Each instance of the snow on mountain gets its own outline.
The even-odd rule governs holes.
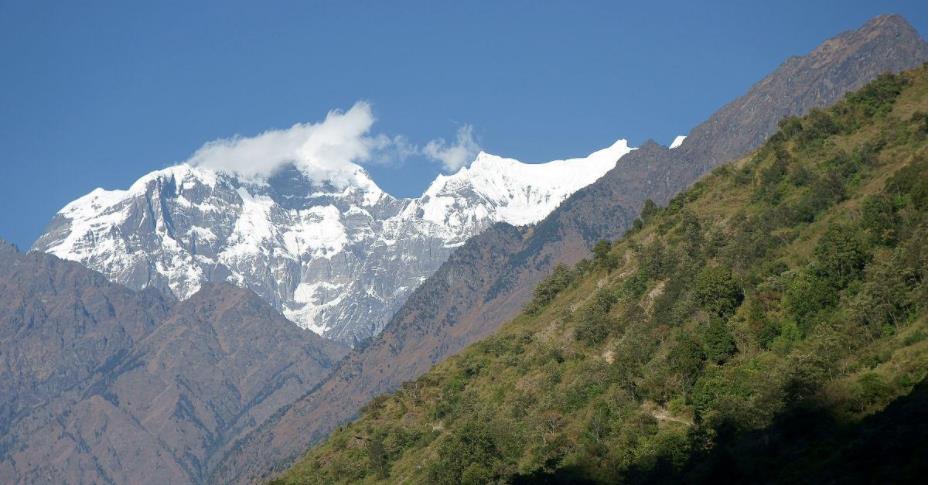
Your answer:
[[[481,152],[470,165],[449,176],[440,175],[418,199],[397,199],[382,191],[360,166],[351,166],[349,175],[337,184],[315,181],[292,165],[267,178],[246,178],[184,164],[149,173],[124,190],[97,189],[62,208],[32,248],[79,262],[132,289],[154,286],[185,300],[205,282],[224,280],[251,289],[300,326],[334,339],[352,344],[378,333],[407,296],[442,264],[453,249],[497,221],[522,226],[540,221],[572,193],[596,180],[616,165],[617,160],[631,150],[623,139],[609,147],[582,158],[531,165]]]
[[[684,135],[678,135],[669,146],[669,149],[673,149],[679,147],[684,141],[687,137]]]
[[[631,150],[625,140],[619,140],[609,147],[583,158],[560,160],[537,164],[529,164],[480,152],[471,165],[450,176],[440,175],[414,204],[423,211],[422,219],[450,229],[453,234],[447,234],[449,244],[457,245],[487,225],[485,221],[504,222],[518,226],[533,224],[540,221],[575,191],[591,183],[615,166],[617,160]]]

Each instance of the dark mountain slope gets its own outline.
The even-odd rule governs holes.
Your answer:
[[[391,395],[375,399],[365,407],[361,419],[336,431],[281,478],[280,483],[793,483],[882,478],[910,482],[925,477],[926,435],[917,424],[898,420],[919,417],[917,393],[906,397],[926,377],[926,66],[900,75],[884,75],[827,111],[816,110],[803,119],[789,118],[759,151],[731,165],[719,167],[615,244],[598,245],[595,258],[571,268],[560,266],[534,292],[534,301],[522,315]],[[835,440],[897,439],[895,444]],[[915,433],[897,433],[915,424]]]
[[[451,325],[459,316],[469,311],[468,305],[457,305],[458,299],[443,300],[446,294],[471,294],[485,290],[492,283],[476,270],[503,264],[505,255],[513,251],[522,242],[522,233],[517,229],[504,224],[501,230],[488,231],[471,239],[452,255],[451,264],[444,265],[433,277],[442,284],[415,291],[411,298],[420,301],[450,302],[450,305],[422,305],[421,318],[435,321],[438,325],[413,328],[400,339],[391,333],[384,334],[371,346],[351,354],[341,362],[329,378],[279,415],[269,420],[262,432],[253,433],[237,444],[230,456],[216,467],[211,482],[246,481],[267,472],[280,457],[281,449],[294,456],[300,452],[301,443],[311,443],[323,438],[336,424],[351,418],[372,396],[390,391],[397,385],[396,376],[418,375],[449,352],[479,338],[481,333],[466,334],[467,329],[456,328]],[[457,265],[457,258],[464,258],[479,265]],[[413,341],[420,344],[411,350],[409,343]]]
[[[195,482],[203,482],[210,462],[236,439],[300,396],[324,377],[344,351],[339,345],[293,325],[251,291],[224,284],[208,284],[188,300],[178,304],[159,328],[138,345],[123,363],[106,377],[106,392],[111,394],[122,410],[142,423],[146,433],[156,437]]]
[[[73,408],[80,403],[95,378],[110,371],[115,364],[127,355],[135,344],[153,331],[170,311],[173,302],[165,299],[156,291],[136,293],[124,287],[110,283],[101,275],[76,264],[38,253],[20,254],[14,251],[5,251],[0,272],[0,422],[0,481],[7,483],[93,482],[107,480],[110,476],[94,454],[87,452],[85,441],[70,430]],[[170,475],[170,467],[155,456],[153,446],[144,458],[160,464]]]
[[[379,337],[340,368],[320,387],[246,441],[217,471],[224,480],[247,480],[267,474],[269,469],[289,462],[306,447],[355,414],[361,405],[371,398],[427,371],[432,365],[498,328],[500,324],[516,315],[530,297],[532,287],[558,263],[572,264],[587,256],[594,241],[619,237],[631,226],[646,198],[663,203],[718,164],[735,158],[756,147],[775,130],[780,119],[835,102],[850,90],[861,86],[882,72],[902,70],[923,63],[926,57],[926,45],[901,17],[885,16],[871,20],[857,31],[845,33],[827,41],[806,56],[791,58],[742,97],[728,105],[693,130],[682,146],[672,151],[650,142],[622,158],[617,167],[592,185],[576,193],[539,225],[523,231],[503,224],[494,226],[461,248],[411,296]]]
[[[897,72],[915,67],[926,61],[926,45],[911,26],[900,16],[882,16],[869,21],[858,30],[844,33],[825,42],[806,56],[790,58],[770,75],[753,86],[748,93],[725,106],[708,120],[694,128],[680,147],[672,151],[651,142],[621,159],[619,164],[596,183],[578,192],[536,227],[521,251],[512,256],[500,274],[492,293],[481,295],[474,300],[485,309],[478,315],[499,323],[514,316],[528,299],[532,287],[559,262],[571,264],[588,255],[593,244],[600,239],[614,239],[622,235],[632,224],[647,198],[663,206],[672,197],[718,165],[735,159],[758,147],[765,139],[776,131],[778,122],[786,117],[804,114],[813,108],[831,105],[851,91],[859,88],[882,73]]]
[[[101,274],[43,253],[18,254],[10,245],[0,246],[0,482],[11,483],[201,483],[208,462],[228,445],[321,380],[346,350],[294,325],[251,292],[228,285],[210,285],[182,303],[167,299],[155,290],[136,292],[108,281]]]

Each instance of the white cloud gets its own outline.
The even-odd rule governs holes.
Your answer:
[[[221,171],[232,172],[244,177],[260,177],[270,175],[286,164],[293,163],[314,180],[328,180],[338,183],[346,183],[354,170],[355,164],[369,161],[374,153],[389,149],[396,141],[406,142],[401,138],[392,139],[384,135],[372,136],[368,134],[375,120],[370,105],[365,102],[357,102],[347,111],[336,110],[330,111],[321,123],[298,123],[287,129],[270,130],[253,137],[235,137],[207,142],[186,161],[191,164]]]
[[[471,126],[465,125],[458,130],[456,143],[448,146],[443,139],[430,141],[423,149],[415,145],[401,135],[391,137],[384,134],[370,134],[375,119],[370,104],[362,101],[356,103],[347,111],[331,110],[323,121],[315,123],[298,123],[287,129],[269,130],[252,137],[235,136],[206,143],[185,162],[193,165],[231,173],[246,178],[263,178],[271,175],[287,164],[294,164],[312,179],[320,182],[328,181],[341,186],[350,182],[357,171],[357,164],[376,163],[397,163],[413,155],[421,154],[439,161],[449,170],[454,170],[471,161],[480,148],[474,140]]]
[[[432,140],[422,150],[425,155],[442,163],[443,167],[448,171],[455,171],[464,166],[474,159],[481,148],[473,137],[473,127],[470,125],[464,125],[457,130],[457,141],[453,144],[448,144],[444,139]]]

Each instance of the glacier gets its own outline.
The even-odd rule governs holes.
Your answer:
[[[406,298],[447,259],[453,249],[498,221],[520,226],[538,223],[571,194],[601,177],[632,149],[623,139],[586,157],[540,163],[527,163],[482,152],[467,166],[450,175],[439,175],[419,198],[396,198],[380,189],[360,165],[350,165],[347,180],[319,182],[291,164],[266,177],[246,177],[189,164],[179,164],[144,175],[125,190],[96,189],[61,208],[32,248],[81,263],[104,274],[108,279],[135,289],[154,287],[185,300],[208,281],[226,281],[252,290],[298,325],[351,346],[379,333]]]

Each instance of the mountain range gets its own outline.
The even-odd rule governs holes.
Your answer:
[[[492,334],[500,325],[518,314],[531,297],[533,288],[559,263],[573,264],[588,256],[595,241],[617,238],[632,226],[647,199],[662,205],[716,166],[749,153],[777,130],[780,119],[830,105],[884,72],[898,72],[926,62],[926,44],[902,17],[890,15],[873,18],[855,31],[846,32],[828,40],[806,55],[792,58],[692,130],[680,146],[672,150],[649,141],[621,159],[619,163],[596,182],[576,192],[537,225],[521,229],[505,223],[492,226],[457,249],[441,267],[414,292],[392,318],[383,332],[365,348],[349,355],[323,383],[241,442],[218,470],[217,481],[250,481],[281,468],[341,423],[350,419],[372,398],[395,389],[471,343]]]
[[[177,165],[145,175],[125,190],[96,190],[62,208],[26,255],[0,241],[0,481],[19,483],[243,483],[269,479],[358,413],[377,396],[393,391],[469,345],[491,335],[531,303],[537,285],[561,265],[604,264],[585,262],[597,241],[617,239],[715,168],[751,153],[782,127],[782,121],[831,105],[884,73],[904,71],[926,63],[926,44],[902,18],[888,14],[826,41],[807,55],[792,58],[668,148],[650,141],[633,150],[623,139],[584,158],[530,165],[484,153],[456,174],[438,177],[419,198],[400,199],[383,192],[360,166],[351,165],[339,180],[320,180],[290,165],[266,177],[245,177],[192,164]],[[599,283],[587,279],[584,288],[592,293]]]
[[[661,208],[644,210],[640,223],[617,242],[598,243],[593,259],[559,267],[538,286],[524,314],[412,381],[366,404],[359,419],[340,428],[272,484],[389,483],[911,483],[924,479],[926,466],[926,336],[927,72],[923,66],[900,74],[883,75],[826,109],[787,119],[759,150],[715,169]]]
[[[348,349],[292,324],[252,292],[226,283],[208,283],[182,303],[152,288],[138,292],[108,281],[103,275],[75,263],[39,252],[21,253],[5,242],[0,245],[0,380],[0,480],[6,483],[201,483],[214,460],[232,443],[319,382]]]
[[[154,287],[183,300],[192,296],[204,283],[225,281],[254,291],[296,324],[329,338],[352,346],[379,333],[393,313],[415,289],[446,260],[451,251],[497,221],[519,226],[537,223],[575,191],[595,181],[632,149],[621,140],[585,158],[529,164],[481,152],[469,166],[449,176],[440,175],[418,199],[398,199],[382,191],[359,165],[348,166],[345,180],[316,180],[292,164],[267,177],[250,177],[184,164],[146,174],[126,190],[97,189],[63,207],[31,248],[81,263],[106,275],[109,279],[135,289]]]

